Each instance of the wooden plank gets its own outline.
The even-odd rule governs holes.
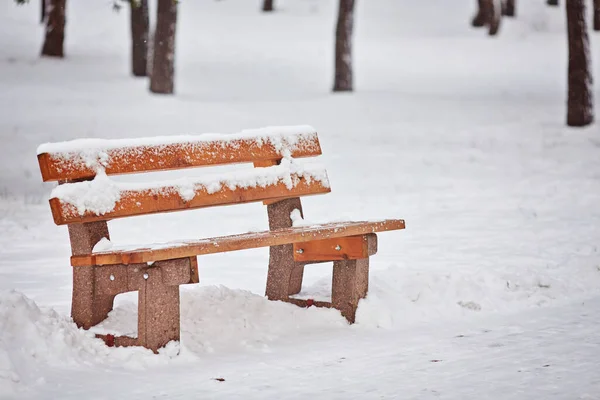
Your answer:
[[[220,190],[210,193],[204,185],[196,188],[194,197],[190,200],[184,200],[180,195],[177,188],[168,186],[157,189],[128,190],[121,192],[120,198],[115,204],[112,210],[99,215],[86,210],[82,216],[75,206],[55,198],[50,199],[50,205],[54,220],[57,225],[101,221],[125,217],[208,207],[253,202],[271,199],[276,199],[328,193],[331,189],[326,185],[328,181],[322,182],[315,179],[308,180],[297,174],[291,174],[291,179],[297,184],[289,189],[284,182],[280,181],[272,185],[249,187],[237,187],[233,190],[223,184]]]
[[[366,235],[352,236],[337,238],[332,238],[300,243],[294,243],[293,247],[294,251],[294,261],[299,262],[326,261],[330,261],[360,259],[367,258],[376,253],[376,234],[368,234]]]
[[[261,162],[280,159],[284,156],[282,148],[268,141],[263,141],[250,137],[241,139],[229,140],[221,140],[166,144],[153,146],[133,146],[94,151],[96,154],[82,156],[78,153],[42,153],[38,155],[38,161],[43,181],[90,179],[96,175],[96,170],[98,166],[110,175],[158,171],[250,162]],[[310,134],[298,134],[296,142],[290,148],[290,157],[297,158],[317,156],[321,154],[320,144],[316,133]]]
[[[198,255],[219,253],[247,249],[274,246],[302,242],[308,242],[323,239],[339,238],[349,236],[365,235],[371,233],[403,229],[405,228],[405,222],[399,219],[389,220],[334,223],[282,229],[270,231],[256,232],[179,243],[156,245],[154,247],[126,249],[116,251],[86,255],[71,256],[71,265],[76,266],[121,264],[140,263],[177,258],[190,257]]]

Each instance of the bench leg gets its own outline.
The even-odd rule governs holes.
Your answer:
[[[298,293],[301,291],[302,287],[304,268],[304,264],[294,263],[296,264],[292,269],[291,273],[289,286],[288,291],[288,295],[293,295]]]
[[[95,266],[86,266],[82,267],[73,267],[73,285],[71,315],[73,320],[77,326],[87,329],[101,322],[107,318],[108,314],[113,308],[114,295],[102,295],[97,292],[95,282]]]
[[[87,329],[106,319],[113,306],[114,295],[101,295],[97,293],[95,286],[95,266],[73,267],[73,286],[71,316],[77,326]],[[77,224],[70,224],[68,228],[72,252],[73,255],[87,254],[91,253],[94,246],[103,238],[109,238],[107,222],[97,222]]]
[[[270,246],[270,258],[266,289],[266,296],[272,300],[283,300],[287,299],[289,295],[297,294],[301,291],[304,268],[304,264],[295,262],[293,256],[293,245]],[[267,206],[269,222],[269,229],[273,230],[276,229],[288,228],[292,226],[292,221],[290,215],[294,209],[298,209],[302,215],[302,206],[299,198],[291,198],[274,203]]]
[[[354,260],[335,261],[333,267],[332,290],[332,306],[340,311],[343,316],[352,324],[355,320],[355,316],[359,300],[365,297],[368,290],[369,268],[369,258]]]
[[[138,313],[138,345],[151,349],[155,353],[169,342],[173,340],[180,341],[180,303],[179,286],[168,286],[163,283],[161,278],[160,271],[151,271],[144,287],[139,290]]]

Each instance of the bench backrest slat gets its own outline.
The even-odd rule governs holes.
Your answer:
[[[321,155],[321,150],[317,134],[313,127],[306,126],[296,127],[276,127],[245,131],[230,135],[214,134],[175,136],[132,139],[105,140],[101,139],[84,139],[61,143],[52,143],[41,145],[38,149],[38,160],[43,181],[75,181],[93,178],[101,168],[107,175],[111,175],[180,169],[205,166],[276,160],[286,157],[301,158]]]
[[[254,176],[236,181],[218,181],[207,183],[189,181],[181,185],[144,187],[135,183],[133,187],[119,186],[105,178],[107,185],[101,179],[90,182],[67,183],[59,186],[53,191],[50,203],[54,220],[57,225],[110,220],[124,217],[215,206],[237,204],[275,199],[281,200],[287,198],[326,193],[330,192],[329,183],[324,169],[305,170],[301,172],[286,172],[283,166],[256,169]]]

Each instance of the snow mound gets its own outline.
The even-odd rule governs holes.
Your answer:
[[[181,343],[183,350],[198,354],[205,354],[229,352],[252,351],[271,352],[271,346],[279,339],[296,335],[303,336],[311,332],[348,327],[347,323],[337,310],[312,308],[304,309],[288,303],[270,301],[266,298],[248,291],[230,289],[223,286],[205,286],[181,291]],[[114,309],[107,320],[93,328],[97,332],[129,335],[133,336],[137,335],[137,305],[132,302],[127,302]]]
[[[21,384],[25,387],[37,384],[40,375],[36,373],[46,366],[74,367],[93,364],[106,364],[128,369],[139,369],[150,364],[163,363],[171,358],[174,352],[170,347],[157,357],[148,350],[140,348],[108,348],[102,340],[94,338],[94,333],[80,329],[68,318],[60,315],[52,309],[40,309],[35,302],[17,291],[0,292],[0,399],[6,390],[17,390]]]

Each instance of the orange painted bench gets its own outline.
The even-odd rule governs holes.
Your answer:
[[[268,128],[229,135],[212,134],[112,140],[86,139],[40,145],[38,159],[43,181],[58,181],[49,202],[56,225],[67,225],[71,242],[73,275],[72,318],[78,326],[88,329],[105,319],[112,309],[114,297],[121,293],[138,290],[138,337],[99,335],[110,345],[122,346],[137,345],[157,351],[169,342],[180,338],[179,285],[199,282],[197,256],[253,248],[270,247],[270,256],[265,295],[271,300],[287,301],[302,306],[335,307],[350,323],[354,322],[358,301],[367,295],[369,258],[377,252],[376,232],[404,229],[404,220],[390,220],[293,226],[292,213],[303,214],[300,197],[331,192],[326,172],[322,167],[302,164],[297,159],[321,155],[321,148],[316,131],[309,126]],[[118,218],[215,206],[231,205],[262,201],[267,207],[269,231],[135,247],[101,247],[109,238],[107,221]],[[253,169],[159,182],[115,182],[108,177],[114,175],[223,165],[252,162]],[[305,264],[334,261],[331,302],[304,300],[292,297],[300,292]]]

